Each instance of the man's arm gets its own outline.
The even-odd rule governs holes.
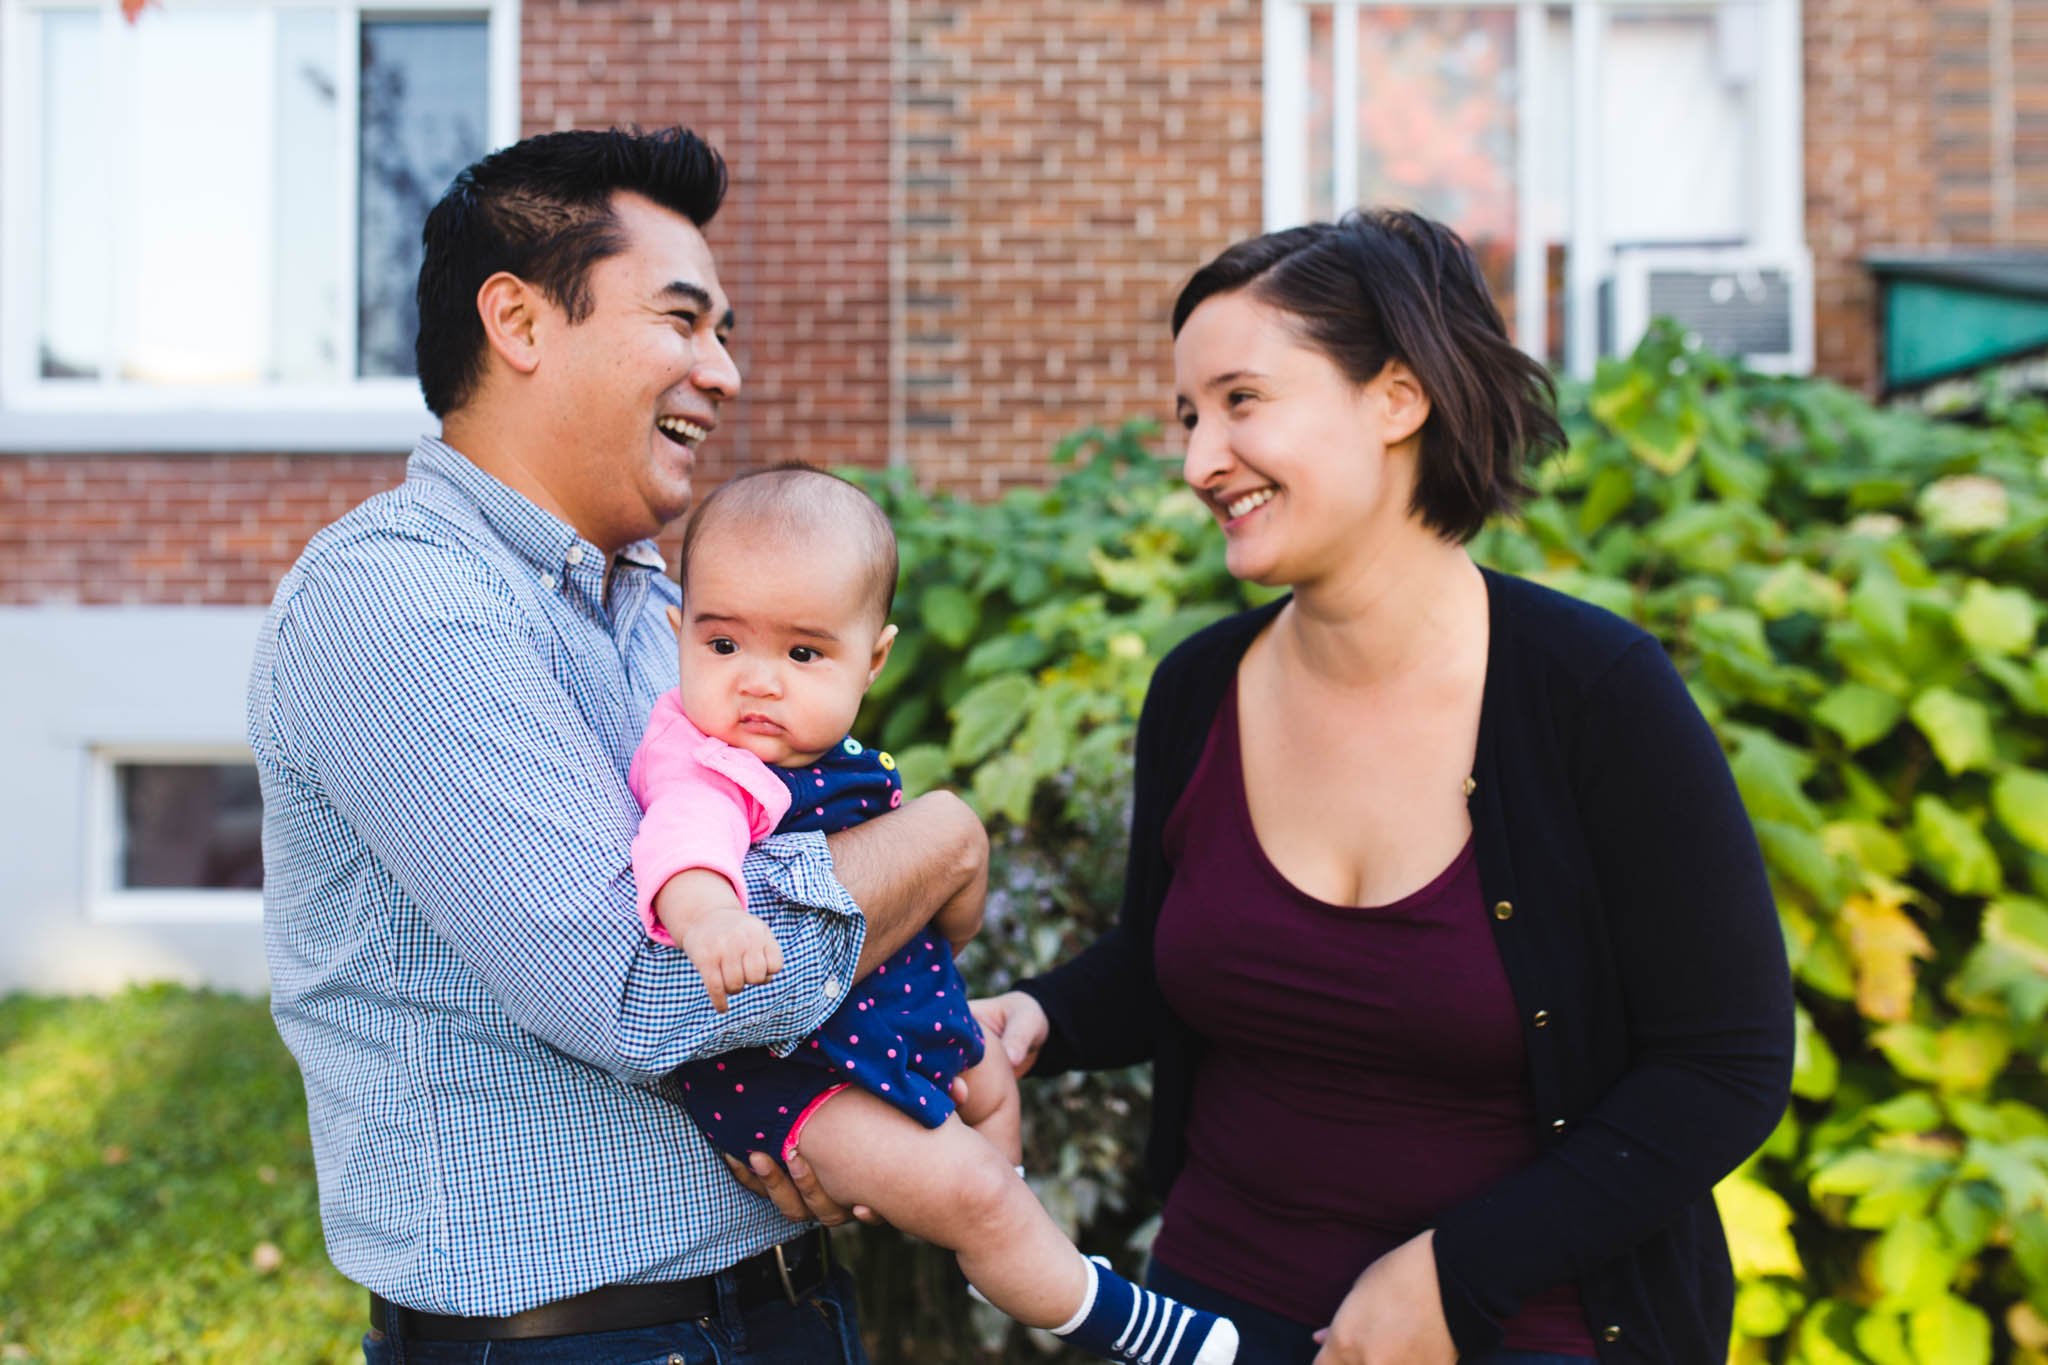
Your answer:
[[[264,694],[251,731],[260,759],[283,776],[286,798],[331,808],[516,1024],[564,1052],[636,1082],[649,1081],[690,1057],[731,1047],[795,1041],[829,1014],[855,968],[863,932],[857,908],[830,874],[830,856],[818,835],[779,836],[748,855],[745,871],[759,909],[782,945],[787,969],[720,1015],[684,954],[646,939],[637,911],[628,851],[639,813],[611,755],[549,663],[518,603],[487,567],[460,551],[418,541],[381,541],[331,552],[284,607],[266,651]],[[345,850],[313,843],[280,855],[306,864],[308,877],[358,874],[327,863]]]
[[[827,838],[838,879],[862,911],[868,928],[854,973],[858,980],[905,946],[939,911],[953,903],[980,899],[972,893],[986,886],[989,847],[985,829],[972,809],[952,792],[936,791],[907,802],[899,809]]]

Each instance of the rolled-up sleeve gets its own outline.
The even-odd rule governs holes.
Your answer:
[[[782,944],[786,970],[717,1013],[685,955],[645,937],[637,908],[630,853],[639,811],[620,769],[549,663],[559,644],[523,612],[515,594],[477,559],[432,542],[386,542],[373,554],[329,553],[276,612],[266,722],[255,733],[266,759],[303,779],[468,967],[516,1024],[566,1054],[644,1084],[694,1056],[747,1045],[790,1046],[828,1016],[854,969],[865,933],[859,910],[836,879],[821,836],[780,836],[750,851],[742,868],[751,903]],[[331,876],[346,879],[354,851],[337,840]]]

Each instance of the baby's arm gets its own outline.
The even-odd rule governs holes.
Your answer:
[[[715,1009],[726,1011],[731,993],[769,979],[782,965],[781,952],[769,927],[746,911],[739,866],[751,842],[770,832],[787,807],[787,792],[763,766],[757,780],[750,780],[748,765],[760,762],[735,750],[733,759],[713,758],[723,769],[716,772],[694,756],[706,747],[669,694],[659,702],[629,773],[629,784],[643,807],[643,819],[631,847],[642,920],[651,938],[680,947],[698,970]]]
[[[699,866],[679,872],[662,884],[654,899],[654,915],[671,940],[682,949],[699,972],[714,1008],[722,1013],[729,1008],[729,997],[751,984],[762,984],[783,967],[780,947],[766,924],[746,911],[726,874]]]

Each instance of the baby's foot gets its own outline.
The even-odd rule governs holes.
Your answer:
[[[1089,1257],[1094,1280],[1088,1298],[1077,1320],[1058,1332],[1067,1341],[1102,1358],[1128,1365],[1228,1365],[1236,1359],[1238,1332],[1231,1321],[1134,1284],[1117,1274],[1103,1257]]]

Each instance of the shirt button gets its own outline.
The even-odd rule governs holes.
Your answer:
[[[1512,903],[1504,900],[1495,904],[1492,913],[1497,920],[1505,921],[1511,918],[1514,912]]]
[[[581,544],[573,544],[567,552],[566,559],[567,563],[572,566],[580,565],[583,558],[583,548]]]
[[[1550,1017],[1548,1010],[1539,1010],[1532,1015],[1532,1023],[1534,1027],[1541,1028],[1546,1027]]]
[[[827,999],[836,997],[842,989],[841,985],[836,978],[829,978],[823,983],[822,992]]]
[[[551,592],[556,589],[556,580],[553,575],[545,573],[539,576],[539,583],[543,590]]]
[[[1565,1133],[1567,1126],[1567,1121],[1561,1118],[1552,1121],[1550,1126],[1553,1133],[1561,1136]]]
[[[1618,1341],[1621,1335],[1621,1328],[1617,1325],[1608,1325],[1602,1331],[1602,1337],[1604,1341],[1611,1343]]]

